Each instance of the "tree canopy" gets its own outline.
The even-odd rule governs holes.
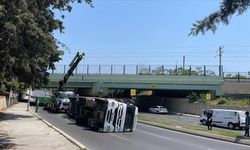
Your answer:
[[[217,11],[213,13],[201,20],[195,21],[197,22],[193,24],[193,28],[191,28],[191,31],[189,35],[193,35],[194,36],[198,35],[200,33],[204,34],[206,31],[210,30],[214,33],[217,29],[218,24],[221,22],[225,25],[228,25],[230,22],[231,17],[235,14],[240,15],[244,13],[250,6],[250,0],[223,0],[220,5],[220,10]]]
[[[47,82],[48,80],[48,75],[47,70],[56,68],[55,67],[54,63],[60,60],[60,56],[58,42],[53,35],[54,30],[64,31],[63,20],[63,15],[60,19],[55,17],[54,10],[65,11],[70,12],[72,9],[72,4],[85,2],[92,6],[92,0],[1,0],[0,3],[0,76],[0,84],[20,86],[31,85],[38,86]]]

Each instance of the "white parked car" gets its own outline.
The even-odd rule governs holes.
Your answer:
[[[152,113],[162,113],[163,114],[168,113],[168,111],[164,106],[160,106],[156,105],[156,106],[151,107],[147,110]]]
[[[233,129],[237,128],[242,129],[245,125],[245,111],[237,110],[218,109],[211,109],[208,111],[212,112],[212,125],[224,127],[228,127],[229,129]],[[207,124],[206,120],[207,120],[206,112],[205,112],[201,115],[200,120],[200,122],[205,125],[206,124]]]

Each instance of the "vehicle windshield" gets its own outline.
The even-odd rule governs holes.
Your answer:
[[[73,96],[75,94],[73,93],[60,93],[59,97],[62,98],[68,98]]]

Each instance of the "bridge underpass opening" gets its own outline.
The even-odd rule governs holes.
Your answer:
[[[198,101],[200,101],[201,102],[205,100],[205,94],[210,93],[211,96],[214,92],[215,91],[193,91],[171,90],[154,90],[152,93],[152,95],[139,95],[136,97],[135,104],[139,109],[139,111],[143,112],[147,112],[149,107],[151,107],[155,105],[159,105],[164,106],[171,112],[182,112],[183,107],[188,104],[192,104],[189,102],[192,101],[192,96],[196,95],[198,96]],[[197,97],[195,97],[196,98],[197,100]]]
[[[190,103],[190,96],[193,92],[199,96],[203,94],[210,93],[211,97],[212,98],[215,92],[215,91],[185,90],[153,90],[137,89],[136,95],[134,101],[128,101],[138,106],[139,110],[139,111],[146,112],[150,106],[159,105],[165,106],[168,110],[173,112],[180,111],[182,106],[185,104]],[[103,97],[116,98],[120,98],[131,99],[130,90],[132,89],[109,89],[108,95],[107,95]]]
[[[191,91],[185,90],[153,90],[137,89],[136,95],[134,101],[131,100],[130,89],[108,89],[108,93],[104,95],[95,95],[91,95],[93,89],[89,88],[80,88],[76,90],[76,93],[81,95],[82,96],[97,96],[111,98],[116,98],[123,99],[125,103],[126,102],[132,103],[137,106],[138,106],[140,112],[147,112],[149,107],[151,107],[155,105],[160,105],[164,106],[171,112],[181,112],[185,113],[186,112],[184,107],[191,104],[190,103],[190,98],[187,96],[190,96],[192,92],[196,93],[198,95],[206,93],[211,93],[209,94],[213,95],[214,91],[207,91],[189,90]]]

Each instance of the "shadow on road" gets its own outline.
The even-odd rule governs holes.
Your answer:
[[[24,118],[31,118],[34,116],[22,115],[17,114],[2,112],[0,112],[0,121],[12,120],[16,120]]]
[[[12,138],[8,137],[8,134],[6,132],[2,131],[0,131],[0,149],[16,149],[16,144],[15,144],[11,142],[12,140]]]
[[[77,124],[73,122],[70,123],[68,123],[68,125],[72,125],[77,126],[82,128],[82,130],[95,131],[97,131],[92,129],[88,126],[83,124]]]

